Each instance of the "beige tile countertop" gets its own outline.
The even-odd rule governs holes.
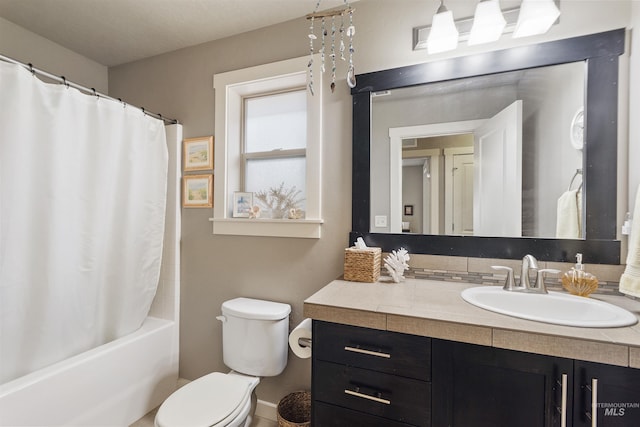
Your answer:
[[[479,285],[408,278],[405,282],[395,283],[383,277],[377,283],[364,283],[335,280],[304,301],[304,315],[313,319],[411,334],[495,347],[610,364],[640,368],[640,324],[619,328],[584,328],[555,325],[521,319],[499,314],[476,307],[464,301],[460,295],[462,290]],[[592,297],[620,306],[635,314],[640,320],[640,302],[625,297],[609,295],[592,295]]]

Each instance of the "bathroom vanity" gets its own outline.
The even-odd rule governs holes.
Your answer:
[[[462,300],[460,292],[475,285],[411,279],[399,284],[382,280],[376,283],[361,283],[336,280],[307,299],[304,304],[305,316],[313,318],[312,423],[315,427],[336,426],[525,426],[640,426],[640,325],[618,328],[583,328],[554,325],[514,318],[480,309]],[[602,299],[640,315],[640,303],[623,297],[596,295]],[[593,422],[592,407],[597,408],[597,423]]]
[[[617,188],[619,57],[625,53],[625,29],[418,64],[359,75],[352,91],[353,117],[352,227],[349,243],[362,236],[367,245],[388,252],[402,247],[415,254],[514,260],[527,253],[547,262],[568,262],[579,252],[595,264],[620,265],[621,244],[617,237]],[[409,279],[401,284],[334,281],[306,300],[303,313],[313,321],[312,416],[313,426],[451,426],[455,427],[640,426],[640,325],[616,328],[589,328],[557,325],[521,319],[484,310],[465,302],[459,294],[471,284]],[[493,98],[496,91],[511,76],[520,83],[511,102],[522,98],[525,110],[535,105],[518,89],[533,87],[520,78],[534,72],[536,82],[557,80],[537,75],[544,68],[558,70],[557,66],[581,69],[580,77],[561,80],[564,89],[579,81],[585,132],[581,161],[569,170],[569,178],[550,178],[533,170],[532,165],[549,163],[542,153],[559,158],[545,142],[558,146],[564,132],[534,139],[533,123],[525,124],[522,145],[529,157],[509,163],[517,166],[516,180],[499,176],[498,182],[515,182],[514,188],[529,188],[528,195],[518,197],[512,213],[519,230],[490,232],[465,230],[466,235],[447,226],[447,219],[432,220],[446,208],[434,209],[430,221],[423,219],[423,233],[402,233],[402,140],[437,135],[424,130],[429,126],[490,119],[495,114],[484,111],[489,97],[481,95],[479,104],[437,97],[444,92],[469,94],[478,89],[478,81],[494,75],[499,83],[489,87]],[[551,211],[530,195],[559,194],[565,189],[552,190],[549,183],[561,183],[583,171],[582,238],[555,238],[555,233],[529,226],[534,213]],[[438,106],[427,113],[412,107],[391,111],[393,94],[406,88],[422,97],[419,102]],[[596,298],[618,305],[639,317],[640,302],[620,297],[597,294]],[[425,152],[422,172],[440,164],[440,153]],[[541,126],[538,130],[561,129],[565,124]],[[537,95],[556,91],[537,88],[531,91]],[[544,117],[560,117],[564,115],[546,110]],[[532,109],[524,116],[540,118]],[[407,116],[412,112],[420,112],[411,121]],[[447,116],[448,110],[466,113]],[[554,106],[569,104],[551,101]]]

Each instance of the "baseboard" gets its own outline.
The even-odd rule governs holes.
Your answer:
[[[256,407],[255,415],[268,420],[277,421],[277,405],[273,403],[265,401],[258,399]]]

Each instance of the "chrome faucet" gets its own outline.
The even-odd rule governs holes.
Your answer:
[[[536,258],[529,254],[528,254],[523,257],[522,262],[520,281],[520,285],[519,288],[524,288],[521,290],[528,291],[533,289],[530,283],[529,273],[529,269],[538,270],[538,264]]]
[[[538,269],[538,263],[535,257],[528,254],[523,257],[521,270],[520,283],[516,285],[513,275],[513,270],[511,267],[497,266],[492,266],[493,269],[506,271],[507,275],[503,289],[507,291],[548,294],[548,292],[544,283],[544,273],[552,273],[557,274],[561,271],[553,269]],[[530,270],[536,270],[536,280],[532,286],[529,275]]]

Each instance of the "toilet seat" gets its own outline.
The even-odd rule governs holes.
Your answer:
[[[249,380],[240,376],[214,372],[191,382],[179,389],[166,399],[159,409],[155,419],[155,426],[161,427],[185,426],[200,427],[225,426],[230,424],[238,415],[243,415],[240,421],[248,414],[251,404],[250,397],[253,389]]]

